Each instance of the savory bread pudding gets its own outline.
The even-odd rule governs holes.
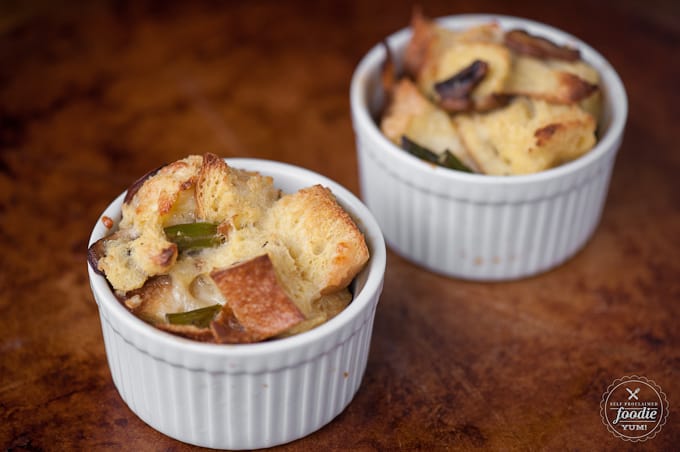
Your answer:
[[[579,50],[568,46],[560,46],[548,40],[517,29],[504,32],[497,23],[490,23],[464,30],[453,31],[439,26],[416,11],[412,21],[412,36],[403,54],[403,75],[398,77],[389,53],[382,73],[387,99],[386,109],[380,120],[380,128],[387,138],[411,153],[435,164],[458,170],[493,175],[506,175],[536,173],[575,159],[590,150],[596,142],[597,119],[600,112],[601,97],[598,72],[581,59]]]
[[[348,286],[369,259],[369,253],[363,234],[327,188],[316,185],[286,195],[276,188],[271,177],[231,167],[212,153],[201,156],[193,155],[167,165],[146,175],[128,189],[122,207],[122,218],[116,230],[90,247],[88,257],[93,269],[105,276],[121,302],[138,317],[165,331],[200,341],[220,343],[249,343],[301,333],[323,323],[341,311],[353,298]]]

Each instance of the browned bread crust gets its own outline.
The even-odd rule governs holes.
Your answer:
[[[259,341],[279,334],[303,321],[305,317],[286,293],[279,281],[271,260],[268,255],[264,254],[248,261],[227,268],[214,270],[209,274],[226,299],[222,312],[223,316],[217,328],[223,341],[228,341],[232,335],[224,334],[222,328],[236,330],[240,333],[245,332],[252,341]],[[232,313],[242,328],[233,328],[234,322],[229,322]],[[239,334],[241,341],[244,335]]]

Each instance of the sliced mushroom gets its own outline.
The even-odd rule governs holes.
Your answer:
[[[106,254],[106,248],[107,242],[120,239],[131,239],[132,235],[130,230],[118,230],[110,235],[100,239],[91,245],[88,249],[87,258],[88,262],[94,271],[99,274],[105,276],[105,274],[99,267],[99,260],[103,258]]]
[[[161,169],[166,165],[163,165],[159,167],[150,171],[138,179],[128,188],[123,202],[126,204],[130,202],[146,180],[155,175]]]
[[[439,105],[445,110],[449,112],[457,112],[469,110],[473,105],[470,95],[472,91],[486,75],[488,72],[488,64],[481,60],[476,60],[448,79],[435,84],[434,88],[439,96]]]
[[[133,313],[140,318],[146,321],[154,324],[165,323],[165,312],[172,312],[176,310],[173,305],[174,299],[172,292],[172,280],[170,276],[165,275],[149,278],[141,288],[130,291],[120,298],[124,305]]]
[[[381,70],[381,80],[383,89],[385,94],[385,98],[383,103],[384,107],[383,108],[390,104],[393,92],[394,92],[397,81],[396,70],[393,57],[387,41],[383,41],[383,45],[385,52],[385,60],[383,63]]]
[[[524,30],[517,29],[509,31],[505,34],[504,41],[507,46],[518,53],[527,55],[542,59],[552,58],[569,61],[577,61],[581,58],[579,50],[568,46],[560,46],[545,38],[530,34]]]
[[[105,255],[105,244],[107,237],[105,237],[92,244],[88,249],[87,256],[88,263],[95,272],[100,275],[105,276],[104,272],[98,268],[98,264],[99,260]]]

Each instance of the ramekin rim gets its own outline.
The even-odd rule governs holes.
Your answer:
[[[367,266],[364,271],[368,272],[364,286],[347,307],[332,319],[304,333],[271,341],[251,344],[239,344],[233,345],[204,343],[180,337],[157,329],[138,318],[123,307],[114,295],[104,276],[95,272],[88,263],[88,274],[92,290],[105,300],[109,312],[113,313],[141,338],[163,346],[170,347],[175,351],[200,354],[205,357],[240,359],[257,359],[304,348],[339,334],[353,323],[369,305],[378,303],[382,288],[386,264],[386,247],[383,235],[375,219],[366,206],[352,193],[340,184],[325,176],[305,168],[282,162],[255,158],[224,158],[227,163],[237,168],[239,164],[246,165],[257,165],[258,169],[252,168],[247,169],[265,172],[269,170],[290,171],[301,173],[300,178],[314,178],[322,185],[329,186],[340,203],[350,207],[350,211],[360,223],[359,226],[366,237],[371,253]],[[110,203],[98,217],[88,241],[88,247],[102,236],[100,224],[102,216],[116,211],[120,215],[120,206],[125,195],[124,191]],[[143,348],[148,354],[159,357],[148,348]],[[182,360],[178,359],[172,363],[183,366]],[[356,331],[349,331],[350,336]]]
[[[499,14],[460,14],[437,17],[435,21],[446,26],[452,23],[469,24],[494,21],[505,27],[514,22],[560,36],[564,40],[578,45],[586,61],[595,62],[603,84],[607,87],[609,100],[612,107],[611,122],[605,134],[597,142],[593,149],[577,159],[559,166],[535,173],[522,175],[501,176],[480,174],[472,174],[435,166],[407,153],[384,136],[369,113],[365,100],[366,95],[365,77],[384,61],[384,48],[380,42],[376,44],[362,57],[352,76],[350,86],[350,105],[356,128],[362,130],[376,143],[389,152],[391,158],[396,158],[427,175],[445,180],[485,185],[520,185],[536,183],[570,175],[606,156],[622,137],[627,119],[628,109],[628,100],[623,83],[617,72],[605,57],[583,40],[565,31],[550,25],[530,19],[515,16]],[[412,28],[407,26],[387,36],[384,41],[407,40]]]

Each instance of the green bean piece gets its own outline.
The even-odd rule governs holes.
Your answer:
[[[402,139],[402,148],[413,155],[419,158],[434,164],[454,170],[472,173],[472,170],[464,164],[453,154],[449,150],[445,150],[442,154],[438,154],[411,140],[403,134]]]
[[[180,252],[189,249],[206,248],[220,245],[223,241],[223,237],[217,233],[217,224],[200,222],[195,223],[179,224],[164,228],[167,239],[177,245]]]
[[[173,313],[166,313],[166,319],[170,324],[179,325],[193,325],[200,328],[205,328],[209,327],[210,323],[215,317],[218,312],[222,309],[222,305],[218,304],[185,312]]]
[[[465,172],[472,173],[472,170],[458,159],[457,157],[448,150],[445,150],[441,157],[441,164],[447,168],[459,171]]]
[[[402,138],[402,148],[418,158],[425,160],[432,163],[438,164],[438,158],[437,154],[424,147],[409,139],[407,136],[403,135]]]

